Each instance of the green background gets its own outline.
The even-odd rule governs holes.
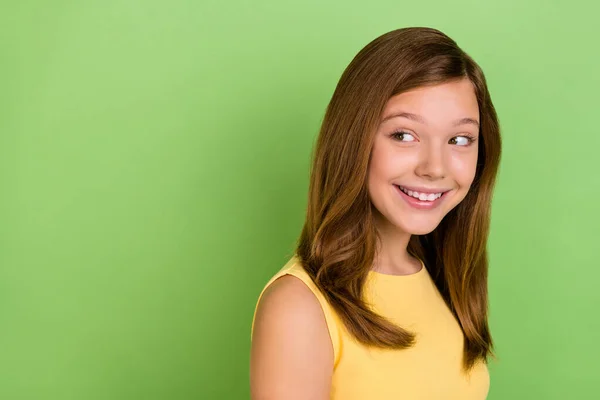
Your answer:
[[[490,242],[490,321],[500,360],[490,365],[491,385],[489,399],[589,399],[600,395],[596,384],[600,354],[598,230],[599,161],[598,110],[599,77],[597,6],[578,1],[434,1],[426,2],[370,1],[143,1],[104,1],[2,2],[0,16],[0,399],[248,399],[250,326],[256,298],[269,277],[286,262],[302,227],[308,182],[309,157],[324,111],[342,71],[363,46],[385,32],[405,26],[432,26],[445,32],[478,61],[486,74],[503,129],[504,151],[494,204]]]

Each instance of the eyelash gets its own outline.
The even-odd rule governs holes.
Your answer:
[[[459,135],[455,137],[461,137],[459,136],[465,137],[467,138],[469,142],[468,144],[463,146],[458,146],[461,147],[468,147],[476,141],[477,139],[476,137],[471,135],[463,134],[464,135]],[[399,131],[394,131],[390,136],[390,137],[397,138],[398,135],[407,134],[408,134],[412,136],[415,136],[408,132],[401,130],[397,130]]]

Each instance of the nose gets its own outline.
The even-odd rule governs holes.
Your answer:
[[[435,143],[432,142],[427,145],[422,146],[422,149],[419,156],[419,162],[416,171],[417,175],[433,180],[443,179],[446,173],[445,158],[443,147]]]

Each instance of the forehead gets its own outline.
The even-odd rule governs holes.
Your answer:
[[[471,81],[465,78],[461,80],[457,80],[431,86],[422,86],[396,95],[390,98],[386,104],[382,117],[382,120],[391,113],[402,111],[418,114],[430,119],[434,118],[439,119],[449,118],[468,117],[474,118],[478,117],[479,109],[474,87]]]

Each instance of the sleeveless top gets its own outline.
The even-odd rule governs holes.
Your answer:
[[[370,271],[365,286],[365,299],[375,311],[405,329],[416,334],[416,345],[407,349],[383,349],[365,346],[354,339],[346,330],[338,316],[303,268],[295,254],[266,284],[259,295],[255,308],[251,331],[251,339],[258,302],[267,287],[279,277],[288,274],[298,277],[317,297],[323,310],[334,351],[334,367],[330,397],[331,400],[414,400],[481,400],[487,397],[490,380],[487,364],[479,360],[468,374],[462,371],[463,343],[464,335],[457,320],[444,301],[422,260],[422,268],[416,273],[408,275],[391,275]]]

